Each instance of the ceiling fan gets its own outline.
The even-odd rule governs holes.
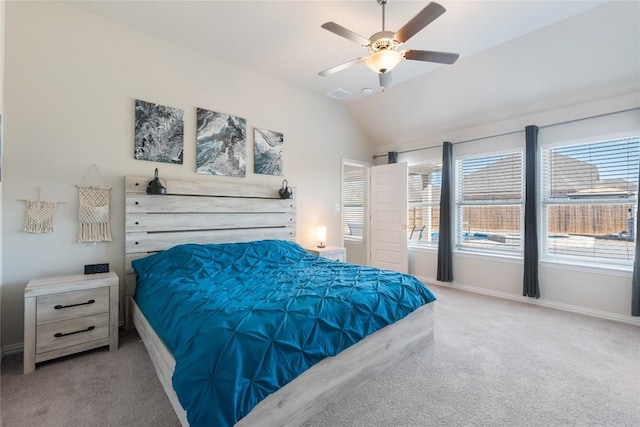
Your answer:
[[[391,85],[391,70],[403,59],[449,64],[453,64],[458,58],[460,54],[444,52],[420,50],[407,50],[397,51],[398,47],[403,44],[446,11],[444,7],[437,3],[431,2],[400,29],[396,32],[385,31],[385,6],[389,0],[376,0],[382,7],[382,31],[378,32],[367,38],[331,21],[325,23],[321,27],[331,32],[348,39],[370,50],[370,55],[358,58],[317,73],[321,76],[326,76],[345,69],[363,62],[374,71],[379,74],[379,80],[380,86],[383,91]]]

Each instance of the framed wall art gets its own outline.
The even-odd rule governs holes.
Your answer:
[[[258,128],[254,128],[254,173],[259,174],[283,176],[283,148],[284,138],[282,133]]]
[[[183,164],[184,116],[184,111],[179,109],[139,100],[135,100],[135,143],[134,158],[138,160],[145,160],[178,164]]]
[[[197,173],[223,176],[242,177],[246,176],[246,119],[223,113],[216,112],[198,108],[197,113],[196,168]]]

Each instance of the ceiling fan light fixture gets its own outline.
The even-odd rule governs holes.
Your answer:
[[[386,73],[390,71],[399,64],[403,57],[399,52],[395,50],[386,49],[382,49],[378,51],[371,54],[367,59],[365,63],[371,69],[377,73],[382,74]]]

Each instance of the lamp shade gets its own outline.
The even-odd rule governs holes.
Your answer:
[[[320,248],[324,248],[325,247],[324,243],[326,242],[327,231],[326,226],[318,226],[316,230],[316,237],[319,243],[318,247]]]
[[[379,74],[383,74],[392,70],[402,59],[402,55],[397,51],[393,49],[382,49],[370,55],[365,62],[368,67]]]

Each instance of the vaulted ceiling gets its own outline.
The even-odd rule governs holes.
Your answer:
[[[382,29],[382,7],[374,0],[344,1],[74,1],[69,4],[169,41],[207,54],[321,96],[338,89],[352,94],[334,102],[343,104],[376,145],[385,146],[420,140],[439,133],[632,92],[640,91],[640,1],[437,1],[448,10],[408,41],[403,48],[456,52],[461,56],[454,65],[446,65],[404,60],[393,71],[393,85],[385,92],[379,91],[377,75],[363,63],[322,78],[317,72],[368,54],[367,50],[353,42],[321,28],[322,23],[333,21],[367,38]],[[428,1],[388,0],[385,17],[386,30],[396,31],[427,5]],[[373,88],[373,93],[363,94],[363,88]]]

